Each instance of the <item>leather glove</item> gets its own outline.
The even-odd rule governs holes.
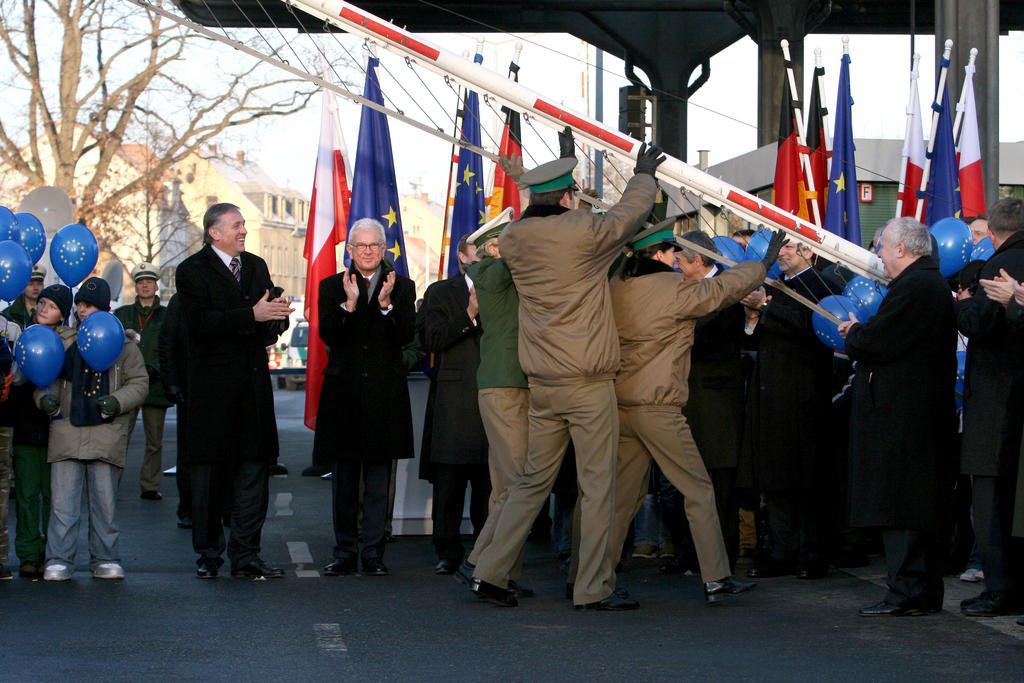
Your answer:
[[[575,147],[573,134],[570,127],[566,126],[563,130],[558,133],[560,154],[560,158],[571,158],[575,157]]]
[[[53,417],[59,414],[61,405],[59,397],[51,394],[46,394],[40,398],[40,409],[48,416]]]
[[[647,143],[642,143],[640,150],[639,150],[634,171],[634,176],[643,173],[654,177],[656,169],[666,158],[661,148],[656,145],[652,145],[648,146]]]
[[[522,156],[514,153],[511,157],[499,156],[499,163],[505,174],[518,183],[520,179],[525,172],[525,168],[522,162]]]
[[[165,385],[164,390],[165,395],[171,402],[177,405],[184,405],[185,399],[181,388],[175,385]]]
[[[96,403],[99,408],[101,415],[105,418],[109,418],[118,415],[121,411],[119,402],[113,395],[107,395],[96,398]]]
[[[777,230],[772,233],[764,256],[761,261],[767,270],[770,270],[777,260],[781,247],[788,242],[788,238],[782,230]]]

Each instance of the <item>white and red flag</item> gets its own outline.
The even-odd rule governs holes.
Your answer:
[[[304,307],[304,315],[309,324],[306,371],[306,388],[304,422],[307,427],[315,430],[317,412],[327,358],[326,348],[319,335],[318,296],[320,281],[337,273],[336,245],[346,240],[350,196],[348,151],[343,138],[333,93],[324,89],[321,129],[315,174],[307,227],[304,256],[308,263]]]
[[[907,127],[902,155],[907,160],[898,195],[897,216],[914,217],[917,213],[917,202],[922,201],[922,210],[920,215],[924,215],[924,199],[918,200],[917,192],[921,185],[926,157],[918,83],[918,73],[915,62],[915,67],[911,74]]]
[[[976,69],[973,63],[965,67],[966,74],[964,84],[962,120],[958,148],[960,191],[962,206],[962,217],[984,215],[986,211],[979,133],[973,83],[973,77]]]

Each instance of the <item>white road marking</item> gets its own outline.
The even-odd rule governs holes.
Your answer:
[[[275,510],[275,515],[279,517],[290,516],[294,514],[291,508],[292,494],[286,492],[276,493],[274,502]]]
[[[316,639],[316,643],[320,652],[327,654],[346,655],[348,651],[347,646],[342,638],[340,625],[336,623],[313,624],[313,629]]]
[[[299,578],[320,578],[320,571],[309,569],[304,569],[304,565],[313,564],[313,559],[307,543],[291,541],[286,543],[292,563],[296,564],[295,575]]]

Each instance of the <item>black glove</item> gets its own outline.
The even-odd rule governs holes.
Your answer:
[[[160,378],[160,374],[158,369],[154,366],[150,365],[145,365],[146,369],[149,379],[150,383],[157,382]]]
[[[575,157],[575,149],[574,138],[570,127],[566,126],[563,130],[558,133],[560,154],[560,158],[571,158]]]
[[[649,146],[643,142],[639,150],[634,171],[634,176],[643,173],[654,177],[656,169],[666,158],[661,148],[655,145]]]
[[[786,235],[782,230],[778,230],[771,233],[771,237],[764,256],[761,261],[767,270],[770,270],[777,260],[781,247],[789,241]]]
[[[46,394],[40,398],[40,409],[48,416],[53,417],[59,414],[61,405],[60,404],[60,398],[54,395]]]
[[[118,415],[121,411],[119,401],[112,395],[100,396],[95,400],[101,414],[105,418],[109,418]]]
[[[173,403],[177,405],[184,405],[185,398],[181,388],[175,385],[165,385],[164,390],[165,396]]]

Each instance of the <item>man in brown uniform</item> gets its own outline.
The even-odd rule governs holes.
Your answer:
[[[615,559],[609,549],[618,425],[613,380],[619,365],[619,346],[611,308],[607,273],[611,264],[652,208],[656,193],[655,169],[664,159],[659,148],[641,146],[634,173],[618,203],[602,216],[585,209],[571,210],[575,159],[558,159],[526,173],[520,182],[531,187],[531,204],[520,219],[505,227],[498,244],[519,292],[519,359],[530,385],[529,438],[527,462],[522,476],[508,489],[491,514],[497,515],[492,542],[479,554],[471,590],[499,605],[514,606],[517,602],[508,589],[508,576],[520,553],[537,512],[547,500],[571,436],[576,447],[581,516],[580,562],[573,598],[575,607],[606,610],[635,609],[637,602],[613,596]]]
[[[768,247],[764,262],[742,262],[715,278],[689,280],[673,270],[676,250],[680,248],[668,221],[641,232],[632,243],[633,252],[611,284],[611,299],[621,347],[622,364],[615,382],[620,430],[611,549],[616,558],[621,550],[630,524],[646,494],[652,456],[670,482],[682,493],[703,579],[706,599],[711,604],[724,596],[749,590],[755,585],[730,578],[730,567],[717,513],[713,486],[681,409],[687,403],[690,357],[696,319],[732,304],[757,287],[776,258],[785,236],[777,232]]]

